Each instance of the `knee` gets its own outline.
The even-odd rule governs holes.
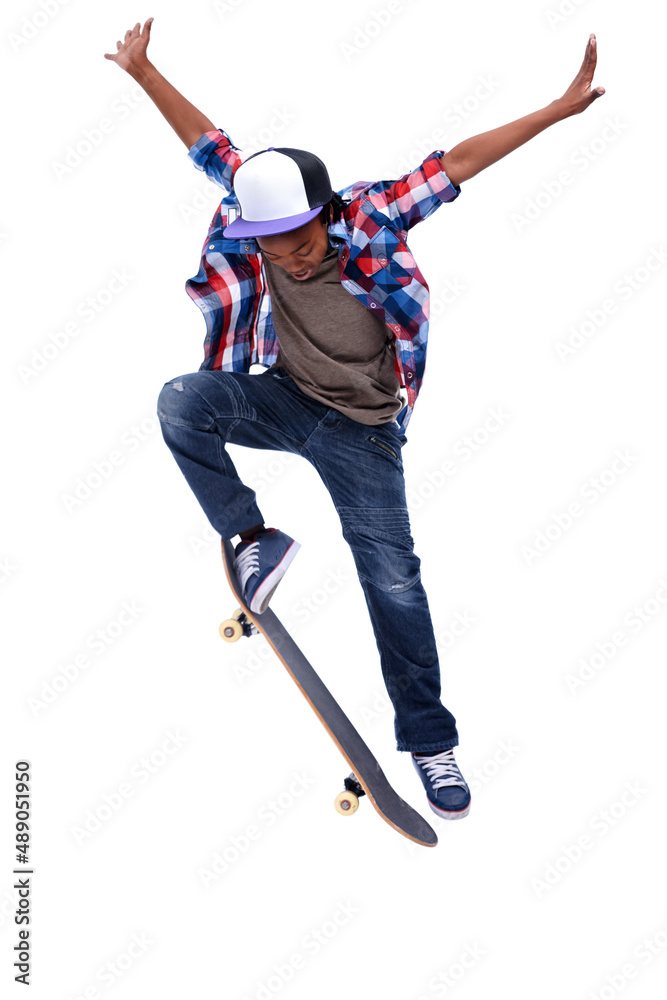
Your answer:
[[[420,564],[419,559],[415,556],[411,548],[409,550],[393,543],[384,542],[378,549],[376,560],[371,564],[372,570],[372,575],[366,577],[368,583],[388,594],[400,596],[415,587],[421,581]]]
[[[421,579],[419,558],[415,555],[413,540],[410,534],[408,511],[401,508],[380,509],[348,509],[343,518],[343,533],[352,550],[359,578],[378,589],[389,594],[399,595],[413,588]]]
[[[193,375],[185,375],[165,383],[158,397],[157,408],[157,414],[161,424],[174,424],[184,426],[193,426],[203,429],[209,428],[213,424],[213,419],[200,394],[192,386]]]

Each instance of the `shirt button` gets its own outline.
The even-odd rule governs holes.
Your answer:
[[[375,302],[371,302],[370,307],[372,308],[376,308],[376,304]]]
[[[385,265],[387,262],[387,258],[383,256],[382,256],[378,258],[379,263],[383,265]]]
[[[213,250],[215,248],[213,244],[210,244],[208,248],[209,250]]]
[[[248,252],[250,251],[250,246],[249,244],[245,244],[245,251]]]

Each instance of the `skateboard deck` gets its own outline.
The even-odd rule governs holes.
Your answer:
[[[400,834],[423,846],[436,846],[438,836],[425,819],[398,795],[390,785],[377,760],[305,656],[270,608],[261,614],[252,613],[242,601],[239,582],[233,566],[234,550],[232,542],[222,539],[223,562],[230,587],[240,607],[234,617],[221,622],[220,637],[229,642],[253,634],[255,630],[262,634],[297,685],[353,772],[345,781],[345,790],[336,797],[336,809],[343,815],[351,815],[357,810],[359,796],[365,794],[380,816]]]

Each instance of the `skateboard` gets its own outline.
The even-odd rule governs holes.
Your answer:
[[[438,836],[428,823],[407,803],[392,788],[375,757],[300,649],[270,608],[260,614],[252,613],[242,601],[240,585],[233,564],[235,556],[232,542],[222,539],[223,562],[229,585],[240,606],[232,617],[222,622],[219,628],[220,635],[228,643],[258,633],[263,635],[306,699],[351,769],[351,773],[344,781],[344,789],[335,798],[335,808],[342,816],[350,816],[357,811],[360,796],[365,795],[382,818],[401,835],[423,846],[436,846]]]

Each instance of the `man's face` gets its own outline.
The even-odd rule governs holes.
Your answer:
[[[284,234],[257,238],[257,243],[261,251],[271,262],[284,269],[296,280],[305,281],[316,273],[328,249],[328,231],[319,214],[307,224]]]

